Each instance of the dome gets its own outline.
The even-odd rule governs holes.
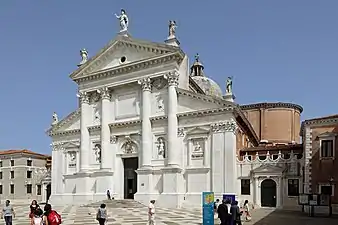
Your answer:
[[[192,78],[199,86],[205,93],[207,95],[215,96],[220,97],[224,96],[223,95],[222,90],[218,84],[214,81],[211,79],[207,77],[201,76],[193,76]]]
[[[197,54],[195,57],[195,61],[191,68],[191,70],[190,75],[195,82],[204,92],[207,95],[219,97],[222,97],[223,95],[222,90],[218,84],[216,82],[209,78],[204,75],[204,67],[202,63],[201,63],[199,59],[199,55]]]

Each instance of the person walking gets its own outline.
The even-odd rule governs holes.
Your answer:
[[[151,225],[155,225],[155,200],[151,200],[149,205],[148,208],[148,224]]]
[[[231,220],[232,224],[233,225],[242,225],[241,221],[241,217],[242,213],[240,210],[239,206],[238,205],[238,201],[234,201],[231,207],[231,214],[232,222]]]
[[[230,209],[231,205],[230,204],[230,200],[222,200],[222,204],[219,205],[217,210],[218,216],[221,222],[220,224],[223,225],[231,225],[231,218]]]
[[[36,210],[40,209],[40,208],[36,200],[33,200],[31,203],[30,208],[30,212],[29,217],[31,221],[31,225],[34,224],[34,220],[35,212]]]
[[[45,213],[44,211],[43,221],[44,225],[57,225],[61,224],[62,220],[61,221],[61,216],[54,210],[52,208],[50,204],[46,204],[44,208]]]
[[[250,207],[249,206],[248,200],[245,200],[243,207],[244,215],[245,219],[244,217],[245,221],[251,221]]]
[[[5,205],[2,210],[1,218],[4,218],[5,222],[6,225],[12,225],[13,216],[15,219],[15,212],[13,207],[11,206],[10,201],[11,200],[6,200]]]
[[[107,213],[106,204],[101,204],[98,210],[96,217],[96,219],[99,223],[99,225],[104,225],[106,223],[107,219]]]

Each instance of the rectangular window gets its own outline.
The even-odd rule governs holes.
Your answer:
[[[250,195],[250,179],[241,179],[241,195]]]
[[[3,187],[4,186],[0,185],[0,194],[3,194]]]
[[[288,196],[299,196],[299,180],[297,179],[289,179],[288,182]]]
[[[27,184],[26,187],[27,194],[32,194],[32,184]]]
[[[332,192],[333,186],[329,185],[322,185],[321,184],[320,189],[321,194],[328,195],[332,196],[333,194],[333,190]]]
[[[333,140],[321,140],[321,157],[325,158],[329,157],[333,157]]]
[[[4,162],[0,161],[0,167],[3,167],[3,163]]]
[[[37,185],[37,195],[41,195],[42,190],[42,186],[41,185]]]
[[[0,179],[3,179],[3,174],[4,173],[0,172]]]
[[[14,179],[14,171],[10,171],[10,178],[13,179]]]
[[[14,194],[15,188],[14,189],[14,184],[10,184],[10,194]]]
[[[27,160],[27,166],[32,166],[32,160]]]
[[[28,179],[32,178],[32,171],[27,171],[26,174],[27,172],[26,176]]]
[[[14,166],[14,160],[10,160],[10,166]]]

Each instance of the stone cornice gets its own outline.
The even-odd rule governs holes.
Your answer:
[[[184,56],[179,52],[173,52],[175,53],[171,53],[161,56],[163,55],[152,57],[154,58],[149,58],[123,65],[117,67],[111,68],[104,70],[99,71],[88,75],[84,74],[78,78],[74,78],[73,80],[78,84],[85,81],[104,79],[104,78],[109,77],[115,76],[117,75],[130,73],[154,67],[165,63],[176,62],[179,64],[182,62]]]
[[[128,126],[132,125],[136,125],[141,124],[141,120],[133,120],[129,121],[119,122],[109,124],[109,127],[112,128],[112,127],[115,128]]]
[[[70,130],[57,132],[53,132],[48,135],[52,137],[59,136],[67,136],[71,135],[80,134],[80,129],[73,129],[75,130]]]
[[[287,108],[294,109],[302,113],[303,109],[300,105],[291,103],[276,102],[278,103],[258,103],[252,104],[242,105],[239,107],[243,110],[255,109],[264,108]]]
[[[66,124],[72,121],[73,119],[78,117],[79,115],[80,117],[81,111],[79,107],[78,109],[74,111],[67,116],[56,124],[51,127],[51,128],[46,131],[47,135],[52,136],[54,136],[54,133],[58,133],[57,130],[64,126]]]
[[[177,115],[179,118],[186,117],[197,117],[209,115],[213,115],[222,113],[227,112],[231,112],[233,111],[233,107],[229,106],[230,107],[218,108],[210,109],[195,111],[180,113]]]
[[[101,125],[94,125],[96,126],[92,126],[88,127],[88,130],[91,134],[91,132],[100,131],[101,129]]]
[[[314,127],[329,126],[333,126],[338,124],[338,115],[332,115],[334,116],[330,116],[324,117],[311,119],[303,121],[301,125],[300,133],[301,137],[303,133],[305,127],[309,126]]]

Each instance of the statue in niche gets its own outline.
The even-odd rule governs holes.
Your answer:
[[[163,98],[159,95],[156,96],[157,100],[157,112],[161,112],[164,111],[164,102]]]
[[[98,103],[97,102],[94,106],[94,122],[96,123],[100,121],[100,104]]]
[[[70,152],[69,154],[70,158],[70,162],[72,162],[72,163],[76,161],[76,152]]]
[[[195,141],[197,142],[194,142],[193,148],[192,157],[196,158],[201,157],[203,157],[203,153],[204,153],[203,149],[200,143],[200,141]]]
[[[121,9],[121,14],[119,15],[115,14],[116,18],[119,19],[120,25],[120,32],[127,31],[129,24],[129,20],[125,10],[123,9]]]
[[[232,88],[233,80],[232,82],[233,78],[234,77],[228,77],[228,79],[226,81],[226,94],[232,94]]]
[[[177,25],[176,22],[177,21],[171,20],[169,22],[169,38],[171,38],[175,37]]]
[[[95,144],[94,148],[94,152],[96,157],[96,161],[100,163],[101,163],[101,145],[99,144]]]
[[[127,135],[125,143],[123,144],[124,152],[128,154],[136,152],[134,150],[134,144],[130,137],[128,136]]]
[[[163,158],[167,157],[165,155],[165,143],[163,138],[158,138],[157,145],[158,154],[159,158]]]
[[[52,125],[56,125],[59,121],[58,118],[58,116],[55,111],[52,116]]]

